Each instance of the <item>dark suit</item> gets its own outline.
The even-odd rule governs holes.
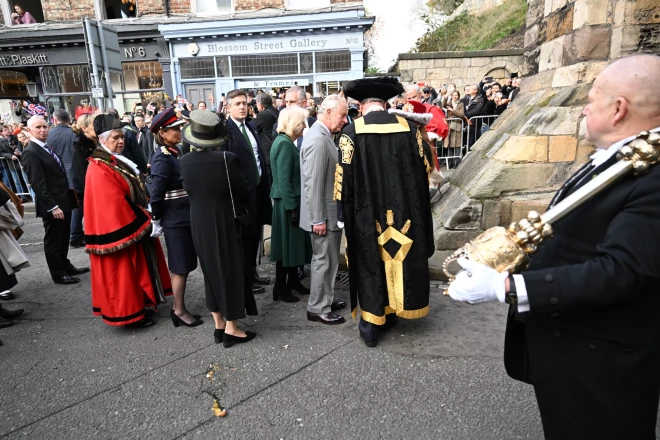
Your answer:
[[[272,183],[272,175],[270,161],[270,153],[271,147],[276,137],[273,137],[273,128],[277,123],[279,111],[272,106],[270,106],[259,113],[255,119],[254,124],[257,129],[260,139],[261,146],[265,156],[266,163],[266,167],[268,170],[268,174],[271,178]]]
[[[660,287],[660,166],[654,166],[648,174],[639,177],[627,176],[553,225],[554,237],[545,242],[534,255],[528,270],[523,274],[531,311],[519,314],[513,306],[508,320],[505,344],[505,366],[510,376],[534,385],[543,423],[546,439],[653,439],[660,391]],[[558,202],[615,163],[615,157],[595,169],[583,168],[587,173],[563,187]]]
[[[67,275],[67,271],[73,268],[68,258],[69,238],[71,215],[72,209],[77,207],[77,201],[70,191],[67,176],[61,159],[62,166],[41,146],[31,141],[22,153],[22,162],[36,197],[35,203],[37,217],[42,217],[45,230],[44,243],[44,251],[51,276],[55,279]],[[56,206],[64,212],[64,220],[54,219],[52,211]]]
[[[145,160],[147,164],[150,164],[154,153],[154,147],[155,147],[153,134],[147,127],[143,127],[137,134],[137,138],[138,144]]]
[[[249,199],[247,208],[252,217],[253,223],[256,226],[252,232],[255,240],[249,250],[250,252],[246,257],[246,264],[249,273],[254,272],[261,233],[261,226],[272,223],[272,206],[270,198],[270,180],[267,176],[265,164],[266,160],[260,144],[258,132],[254,126],[248,121],[245,125],[257,142],[259,159],[262,169],[260,181],[257,185],[257,172],[254,151],[251,145],[248,145],[241,131],[232,118],[227,118],[227,131],[229,135],[229,143],[228,150],[236,155],[239,159],[242,171],[248,183]]]
[[[125,145],[121,155],[127,158],[136,164],[141,173],[146,173],[147,171],[146,160],[138,143],[135,128],[123,127],[124,135],[124,143]]]

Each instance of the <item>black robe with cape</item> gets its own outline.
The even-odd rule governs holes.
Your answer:
[[[352,309],[354,317],[358,300],[363,320],[378,325],[385,324],[385,315],[392,313],[404,318],[413,319],[425,316],[429,309],[429,277],[428,260],[434,251],[433,230],[426,167],[421,135],[415,125],[402,118],[383,111],[373,111],[344,128],[339,144],[339,162],[336,173],[335,197],[341,200],[346,233]]]
[[[247,182],[241,170],[239,160],[233,153],[216,150],[203,150],[189,152],[180,160],[181,168],[181,179],[190,201],[191,226],[194,244],[204,276],[207,306],[211,312],[221,312],[226,320],[235,320],[258,314],[256,302],[252,293],[252,285],[246,269],[245,260],[245,247],[252,244],[250,233],[242,233],[241,228],[235,227],[229,183],[231,180],[231,188],[238,215],[244,213],[249,194]]]

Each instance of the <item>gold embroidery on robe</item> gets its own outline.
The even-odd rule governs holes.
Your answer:
[[[413,244],[412,240],[394,227],[394,216],[392,210],[388,210],[386,214],[386,221],[389,227],[378,236],[378,242],[380,255],[385,264],[385,268],[387,287],[389,302],[389,307],[397,312],[404,311],[404,291],[403,268],[403,263]],[[400,245],[398,252],[392,257],[388,252],[384,247],[391,239]],[[406,232],[410,225],[410,219],[406,223]]]
[[[343,168],[338,164],[336,164],[335,177],[333,196],[333,201],[341,200],[341,195],[343,187]]]
[[[349,136],[344,134],[340,137],[339,146],[342,153],[342,161],[341,159],[342,164],[351,164],[354,153],[354,146],[353,142]]]

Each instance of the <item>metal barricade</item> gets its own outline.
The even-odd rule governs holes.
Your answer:
[[[467,126],[466,134],[464,138],[464,143],[466,147],[466,154],[470,152],[473,146],[483,133],[482,128],[485,122],[488,127],[497,119],[498,115],[484,115],[480,116],[476,116],[469,118],[469,122]]]
[[[436,154],[439,161],[445,161],[446,168],[449,169],[457,166],[464,155],[465,144],[463,134],[465,130],[465,123],[464,119],[456,118],[451,118],[447,119],[448,126],[453,122],[460,123],[461,127],[460,131],[455,131],[449,130],[449,138],[447,142],[451,143],[454,137],[458,136],[460,140],[458,147],[449,147],[445,148],[445,139],[440,139],[436,140]]]
[[[1,157],[0,160],[0,169],[2,173],[2,180],[4,184],[19,196],[24,197],[33,197],[32,189],[22,165],[19,159],[14,160]]]

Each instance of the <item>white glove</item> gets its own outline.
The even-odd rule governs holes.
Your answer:
[[[163,233],[163,229],[160,224],[160,220],[152,220],[152,224],[153,228],[152,230],[151,237],[158,237],[162,235]]]
[[[499,301],[505,303],[505,281],[509,274],[507,271],[500,273],[490,267],[463,258],[459,258],[457,263],[464,269],[457,274],[456,278],[450,285],[448,291],[450,297],[457,301],[467,302],[471,304]]]

